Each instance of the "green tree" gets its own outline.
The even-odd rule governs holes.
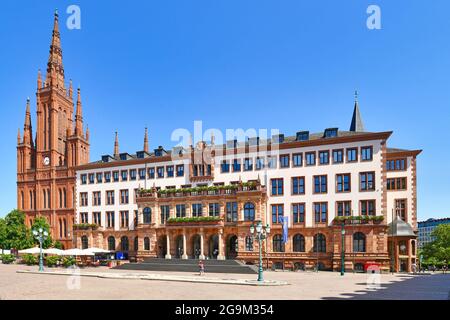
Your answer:
[[[20,250],[29,248],[33,246],[33,239],[30,230],[26,227],[25,222],[25,215],[22,211],[16,210],[12,210],[4,219],[6,227],[6,232],[5,249],[15,249]]]
[[[46,249],[52,246],[53,242],[50,232],[50,226],[45,218],[41,217],[39,217],[35,219],[31,228],[31,230],[37,230],[41,228],[46,231],[48,232],[48,236],[46,240],[43,243],[43,248]],[[33,237],[34,243],[39,246],[39,242],[37,239]]]
[[[423,257],[425,262],[429,262],[431,264],[440,264],[445,262],[448,263],[450,262],[450,224],[443,224],[436,227],[436,229],[432,233],[432,237],[436,238],[434,241],[425,245],[423,249]]]
[[[1,248],[0,254],[4,253],[3,252],[3,249],[5,249],[7,244],[6,242],[7,238],[7,232],[6,223],[4,219],[2,218],[0,218],[0,250]]]

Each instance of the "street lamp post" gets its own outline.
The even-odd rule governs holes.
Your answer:
[[[250,234],[255,237],[258,241],[259,247],[259,261],[258,278],[258,282],[264,282],[263,273],[262,248],[262,240],[267,239],[269,234],[270,234],[270,226],[267,224],[264,228],[261,221],[255,221],[256,225],[253,223],[250,227]]]
[[[345,225],[343,222],[341,225],[341,237],[342,241],[341,250],[341,276],[344,276],[345,270]]]
[[[39,241],[40,247],[39,269],[40,273],[44,271],[43,264],[43,243],[47,238],[49,233],[41,228],[37,229],[39,230],[33,230],[32,232],[35,238]]]

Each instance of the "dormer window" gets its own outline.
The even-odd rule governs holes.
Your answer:
[[[324,136],[324,138],[330,138],[337,137],[338,135],[338,128],[327,128],[329,129],[325,129]]]
[[[138,153],[137,151],[137,155],[136,153],[137,158],[142,159],[140,158],[144,158],[144,151],[139,151]]]
[[[297,132],[296,137],[296,141],[305,141],[309,140],[309,131],[299,131],[301,132]]]
[[[159,146],[157,150],[156,148],[154,151],[154,155],[158,157],[163,156],[164,152],[165,152],[162,146]]]

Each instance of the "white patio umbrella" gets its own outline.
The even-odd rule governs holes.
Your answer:
[[[19,250],[19,254],[38,254],[40,253],[40,249],[39,247],[35,247],[33,248],[25,249],[23,250]]]
[[[61,253],[61,255],[66,256],[92,256],[95,254],[89,251],[83,250],[76,248],[75,248],[73,249],[66,250]]]
[[[94,247],[89,248],[84,250],[87,251],[91,252],[95,254],[100,253],[110,253],[110,251],[108,250],[103,249]]]
[[[63,255],[61,254],[65,251],[63,250],[62,250],[55,248],[51,248],[47,249],[44,250],[42,251],[46,254],[57,255]]]

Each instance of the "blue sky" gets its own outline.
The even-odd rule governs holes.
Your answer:
[[[46,69],[54,9],[59,8],[66,80],[72,78],[75,85],[81,85],[85,120],[91,130],[91,161],[113,151],[114,131],[119,130],[121,151],[133,152],[141,149],[144,127],[149,126],[150,147],[175,145],[169,137],[175,128],[192,129],[194,120],[202,120],[204,128],[279,128],[288,135],[302,129],[317,131],[334,126],[347,130],[350,124],[355,88],[360,92],[360,107],[368,131],[394,131],[388,146],[424,150],[418,161],[418,219],[450,216],[448,200],[450,175],[449,127],[450,23],[448,17],[450,4],[447,0],[347,1],[254,0],[86,1],[48,1],[2,1],[0,15],[0,38],[2,45],[0,52],[0,111],[3,136],[0,140],[2,179],[0,186],[0,217],[16,206],[16,137],[18,127],[23,128],[26,97],[31,96],[33,121],[35,121],[35,98],[37,69]],[[381,7],[382,30],[369,30],[366,26],[366,9],[372,3]],[[65,27],[66,9],[72,3],[81,7],[81,30],[70,30]]]

